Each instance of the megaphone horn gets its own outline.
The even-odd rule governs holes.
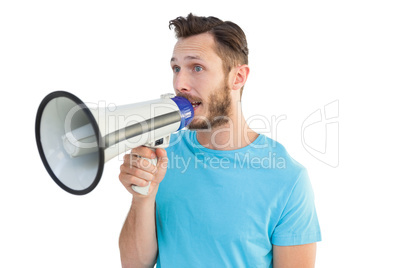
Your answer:
[[[83,195],[92,191],[98,184],[101,178],[105,162],[129,149],[144,145],[154,149],[159,147],[164,148],[169,144],[170,134],[187,126],[194,117],[194,111],[192,105],[187,99],[169,94],[165,94],[159,99],[115,107],[115,109],[99,108],[91,108],[74,95],[64,91],[57,91],[49,94],[43,99],[38,109],[35,126],[36,141],[41,159],[48,173],[61,188],[70,193],[78,195]],[[149,186],[141,187],[132,185],[132,189],[142,194],[147,194]],[[156,164],[156,159],[151,159],[152,164]]]

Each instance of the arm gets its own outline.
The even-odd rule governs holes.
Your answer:
[[[314,268],[315,264],[316,250],[316,243],[312,243],[308,244],[292,246],[273,246],[273,268]]]
[[[155,263],[157,254],[157,244],[155,228],[154,200],[137,200],[133,198],[131,207],[120,234],[119,244],[122,267],[153,267]]]
[[[282,215],[275,229],[272,237],[273,251],[273,260],[274,268],[286,268],[290,267],[301,268],[314,267],[316,252],[316,242],[321,241],[321,233],[314,202],[314,195],[310,181],[307,172],[304,168],[300,173],[298,179],[293,186],[282,213]]]
[[[131,207],[120,234],[119,244],[122,267],[153,267],[156,261],[158,247],[157,245],[155,215],[155,198],[158,187],[166,172],[167,161],[165,149],[157,149],[155,154],[159,157],[157,167],[153,166],[149,161],[129,155],[124,156],[124,163],[121,167],[120,180],[129,192],[133,195]],[[149,182],[146,181],[151,181],[148,195],[144,196],[134,192],[131,188],[132,184],[144,186]],[[152,151],[144,147],[140,147],[132,150],[132,154],[137,154],[147,158],[152,158]]]

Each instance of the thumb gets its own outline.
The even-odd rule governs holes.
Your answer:
[[[155,152],[157,159],[157,171],[155,175],[155,178],[157,182],[160,182],[164,177],[167,169],[168,163],[168,159],[166,150],[162,148],[157,148],[155,151]]]

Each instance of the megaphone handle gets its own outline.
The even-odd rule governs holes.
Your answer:
[[[170,133],[169,135],[154,141],[150,143],[145,144],[145,146],[149,148],[153,151],[155,152],[156,148],[164,148],[168,147],[170,140]],[[132,189],[136,192],[143,195],[147,195],[149,190],[150,184],[149,182],[147,186],[140,187],[135,185],[131,185]],[[157,158],[152,159],[144,158],[146,159],[156,166],[157,164]]]
[[[134,185],[131,185],[131,188],[136,192],[143,195],[147,195],[149,190],[150,184],[149,182],[148,185],[142,187]],[[151,162],[152,164],[156,166],[157,162],[157,158],[151,159],[147,158],[143,158]],[[151,150],[155,152],[155,148],[149,147]]]

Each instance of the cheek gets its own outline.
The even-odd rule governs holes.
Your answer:
[[[215,76],[211,76],[203,75],[205,76],[200,76],[196,78],[197,89],[198,89],[200,94],[201,94],[205,97],[209,96],[209,94],[214,92],[221,84],[221,80],[219,79]]]

